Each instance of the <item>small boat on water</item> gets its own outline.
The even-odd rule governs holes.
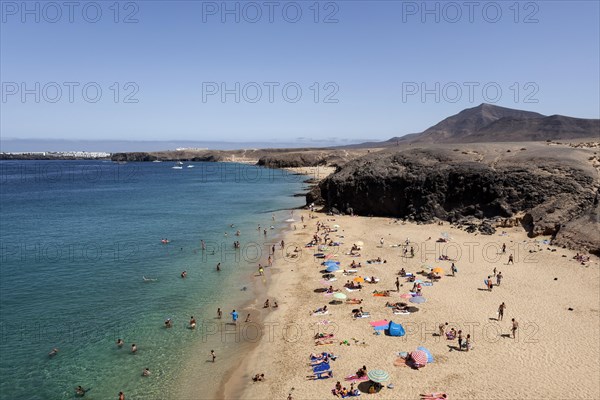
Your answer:
[[[174,169],[183,169],[183,162],[179,161],[171,168]]]
[[[194,165],[187,165],[187,168],[194,168]]]

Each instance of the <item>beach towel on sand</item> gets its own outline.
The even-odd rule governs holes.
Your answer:
[[[373,321],[369,322],[370,325],[374,327],[380,326],[384,326],[386,327],[389,325],[389,321],[387,320],[379,320],[377,321]]]

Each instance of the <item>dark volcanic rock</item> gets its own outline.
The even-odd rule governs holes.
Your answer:
[[[588,210],[581,216],[568,222],[563,226],[561,226],[552,244],[563,247],[582,249],[586,250],[593,254],[600,256],[600,192],[597,192],[593,207]]]
[[[496,159],[490,162],[474,162],[465,156],[461,158],[448,150],[434,149],[390,150],[368,155],[348,163],[338,172],[325,179],[320,185],[321,195],[327,207],[343,209],[351,207],[358,215],[388,216],[418,221],[430,221],[436,218],[455,222],[469,217],[479,219],[487,218],[510,217],[515,213],[524,212],[523,225],[532,237],[541,234],[556,235],[562,225],[584,214],[594,203],[596,182],[591,174],[578,169],[570,163],[554,159],[532,158],[525,161],[504,160],[500,162]],[[467,231],[479,231],[484,234],[493,234],[495,230],[489,223],[467,225]]]
[[[116,153],[111,156],[111,160],[119,162],[127,161],[138,162],[145,162],[157,160],[158,158],[155,156],[145,152],[131,152],[127,153]]]
[[[308,167],[314,167],[328,164],[328,160],[327,156],[318,152],[306,153],[296,152],[298,153],[290,153],[274,154],[261,157],[258,161],[257,165],[273,168],[285,168]]]

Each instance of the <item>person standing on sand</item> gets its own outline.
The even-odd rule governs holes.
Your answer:
[[[400,278],[396,277],[395,286],[396,284],[397,292],[399,292],[400,282],[399,283],[399,279]]]
[[[440,337],[444,337],[445,333],[445,330],[448,325],[448,322],[444,322],[446,323],[441,324],[438,326],[439,330],[439,335]]]
[[[220,319],[222,318],[222,312],[220,308],[218,308],[217,313],[217,318]]]
[[[493,272],[493,276],[496,276],[497,272],[497,268],[495,267],[494,266]]]
[[[503,254],[506,253],[506,243],[503,243],[502,248],[502,252]]]
[[[456,272],[457,272],[457,270],[453,261],[451,267],[452,276],[454,277]]]
[[[216,266],[216,270],[219,271],[221,270],[220,265],[221,267],[221,263],[219,262]]]
[[[503,319],[504,311],[506,307],[504,302],[502,302],[498,309],[498,321],[502,321]]]
[[[458,343],[459,351],[462,351],[462,345],[463,341],[462,330],[459,330],[458,333]]]
[[[517,338],[516,337],[516,332],[518,328],[518,323],[513,317],[512,322],[512,326],[511,330],[512,330],[513,339]]]
[[[232,322],[235,324],[237,324],[238,314],[235,309],[229,314],[232,316]]]
[[[492,291],[493,287],[493,283],[491,279],[491,276],[488,276],[487,279],[487,287],[490,292]]]
[[[211,351],[212,362],[214,363],[216,359],[216,355],[214,351],[215,350],[211,350]]]
[[[258,271],[258,272],[260,276],[264,275],[264,270],[261,264],[259,264]]]
[[[498,272],[497,276],[496,277],[496,285],[500,287],[501,281],[503,277],[501,273],[502,272]]]
[[[467,334],[465,344],[465,351],[467,351],[468,353],[470,346],[470,334]]]
[[[512,254],[510,254],[508,260],[507,265],[510,264],[514,264],[514,259]]]
[[[384,240],[383,236],[380,240],[380,247],[383,247],[384,245]]]

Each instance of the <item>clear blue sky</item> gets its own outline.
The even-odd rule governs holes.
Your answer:
[[[70,22],[69,8],[62,7],[60,17],[48,3],[26,2],[31,10],[40,9],[28,15],[21,2],[2,2],[0,58],[2,88],[1,133],[3,138],[128,139],[162,140],[171,138],[201,140],[256,141],[294,140],[298,138],[383,139],[421,131],[449,115],[490,100],[501,106],[586,118],[598,118],[600,106],[600,10],[598,1],[551,1],[529,2],[480,2],[470,15],[468,2],[455,2],[461,9],[460,17],[446,2],[427,2],[427,8],[440,11],[427,15],[422,2],[390,1],[345,1],[320,2],[316,24],[314,1],[274,2],[273,23],[263,0],[246,7],[246,2],[227,2],[227,8],[239,7],[239,23],[234,14],[223,14],[223,2],[179,1],[145,1],[121,2],[117,16],[112,2],[99,2],[102,15],[95,24],[96,9],[85,2],[77,3]],[[216,89],[210,82],[223,83],[231,89],[257,81],[263,94],[254,104],[256,89],[251,83],[236,104],[234,95],[207,94],[207,88]],[[287,101],[282,94],[282,86],[293,81],[302,91],[302,97],[294,104],[295,88],[289,88]],[[87,101],[81,88],[90,81],[102,90],[102,97],[94,104],[95,88],[89,87]],[[439,102],[433,92],[421,99],[421,84],[434,91],[438,82]],[[137,88],[136,103],[125,103],[125,97]],[[269,88],[263,82],[275,82],[273,102],[269,102]],[[71,103],[66,82],[76,82]],[[336,91],[337,103],[325,102],[326,95]],[[298,4],[302,12],[298,22],[292,24]],[[23,85],[34,93],[21,98]],[[114,81],[121,86],[115,103]],[[256,8],[258,4],[262,14],[254,24]],[[130,14],[138,23],[122,23]],[[466,82],[474,82],[472,100]],[[320,85],[316,103],[314,81]],[[54,81],[63,93],[58,98]],[[41,101],[35,103],[36,89]]]

